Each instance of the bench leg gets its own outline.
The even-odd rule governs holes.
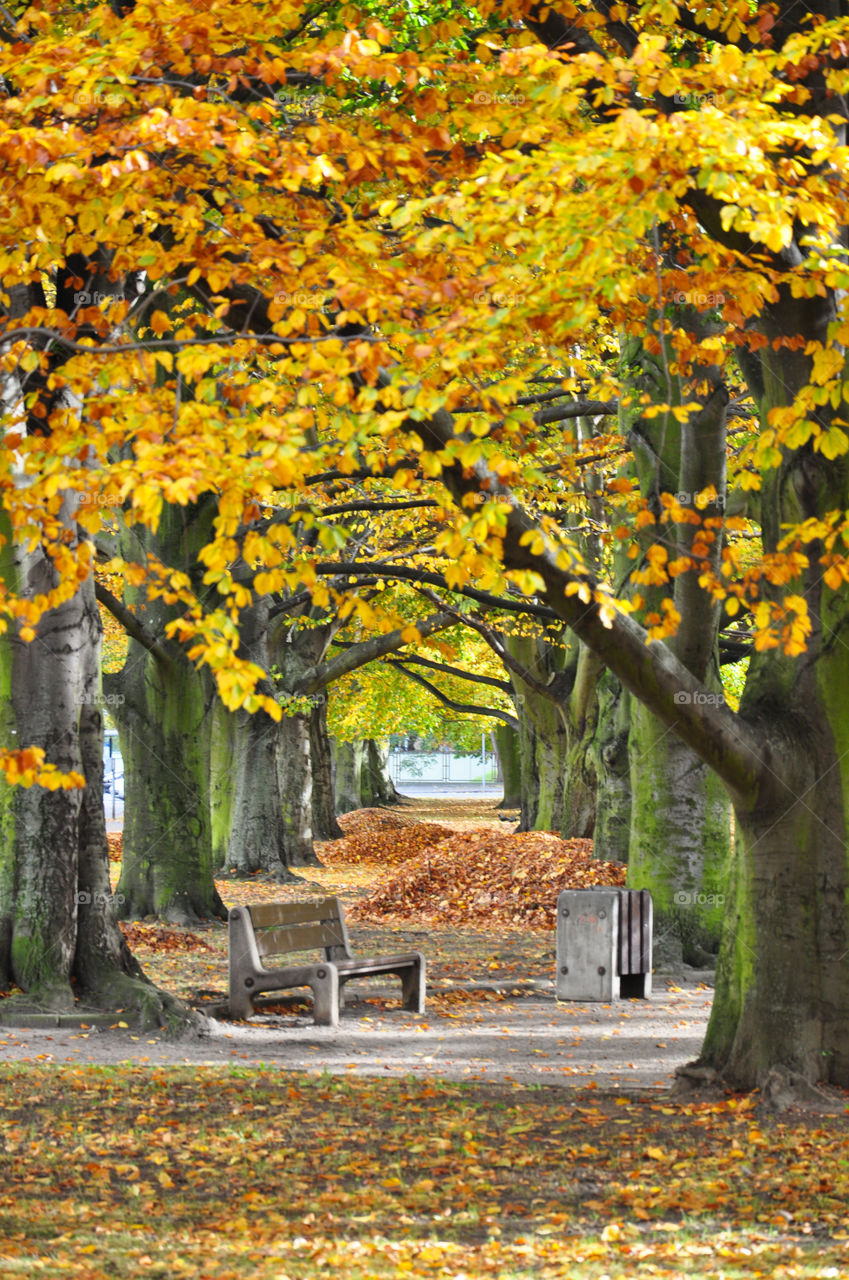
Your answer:
[[[423,959],[401,973],[402,987],[402,1007],[406,1010],[421,1013],[425,1013],[425,965]]]
[[[229,999],[229,1011],[230,1017],[237,1019],[246,1020],[250,1018],[253,1012],[253,1006],[250,996],[247,991],[230,990]]]
[[[315,970],[309,984],[313,995],[314,1024],[334,1027],[338,1027],[339,1009],[339,990],[338,971],[332,963],[326,963]]]

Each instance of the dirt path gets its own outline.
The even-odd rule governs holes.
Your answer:
[[[661,992],[646,1001],[622,1001],[612,1005],[563,1004],[547,996],[458,1001],[455,1013],[412,1015],[358,999],[345,1011],[338,1029],[315,1028],[310,1017],[264,1013],[247,1025],[210,1020],[210,1035],[171,1043],[153,1035],[137,1035],[119,1028],[73,1028],[1,1029],[0,1052],[4,1061],[179,1064],[278,1064],[282,1070],[484,1080],[629,1089],[666,1089],[672,1084],[675,1067],[697,1056],[707,1022],[711,991],[695,987]]]

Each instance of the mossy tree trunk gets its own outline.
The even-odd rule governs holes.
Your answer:
[[[175,617],[175,608],[160,597],[147,598],[143,586],[126,593],[136,634],[131,635],[128,655],[121,672],[103,677],[114,709],[125,766],[123,862],[119,886],[121,916],[130,920],[152,915],[181,925],[227,914],[215,886],[210,793],[210,752],[215,688],[208,673],[197,669],[177,642],[165,639],[166,626]],[[125,528],[120,536],[128,558],[136,560],[147,545],[164,565],[188,565],[197,574],[197,553],[209,537],[216,504],[210,499],[194,507],[178,508],[165,505],[156,536]]]
[[[224,918],[226,911],[215,887],[209,784],[209,725],[215,693],[210,680],[193,666],[176,643],[163,642],[154,655],[135,641],[131,641],[126,665],[117,677],[105,677],[105,686],[110,689],[125,768],[125,793],[123,859],[118,891],[122,918],[135,919],[152,916],[183,925],[214,917]]]
[[[631,707],[629,749],[632,817],[628,854],[628,884],[634,887],[651,889],[655,914],[655,948],[658,962],[708,965],[718,949],[727,896],[730,856],[729,797],[717,776],[636,700]]]
[[[718,949],[731,853],[730,803],[725,788],[693,751],[636,701],[631,707],[628,752],[630,767],[631,825],[627,859],[629,886],[652,890],[657,956],[664,962],[708,963]],[[622,369],[635,392],[667,405],[700,402],[703,409],[681,424],[670,410],[649,418],[632,409],[621,411],[621,428],[631,444],[641,493],[658,524],[646,526],[641,539],[644,556],[654,544],[665,508],[664,494],[675,495],[681,507],[695,512],[697,523],[663,524],[662,537],[670,559],[690,553],[699,531],[704,543],[700,553],[704,566],[719,572],[721,539],[701,533],[723,509],[726,485],[726,412],[728,397],[719,369],[696,367],[688,377],[668,370],[662,354],[653,356],[634,338],[623,344]],[[695,573],[681,573],[675,580],[671,597],[681,620],[669,644],[695,677],[716,692],[706,695],[722,702],[718,648],[721,608],[699,585]],[[634,588],[645,601],[636,616],[661,615],[667,587],[641,583]],[[703,319],[681,309],[676,319],[692,328],[707,329]],[[697,497],[712,486],[718,497],[706,503]]]
[[[233,822],[233,772],[236,749],[236,716],[217,699],[213,706],[210,724],[210,782],[211,835],[214,867],[218,869],[223,867],[226,861]]]
[[[629,751],[631,696],[616,677],[606,670],[600,677],[597,688],[598,710],[596,729],[591,749],[595,763],[597,783],[596,800],[596,822],[594,832],[594,856],[601,859],[627,863],[631,833],[631,811],[632,805]]]
[[[849,687],[849,603],[844,590],[833,591],[826,585],[819,560],[826,548],[817,541],[805,545],[807,563],[798,586],[806,601],[812,629],[805,654],[794,658],[772,649],[752,654],[739,714],[757,733],[760,768],[755,787],[735,802],[736,855],[712,1014],[701,1059],[737,1085],[761,1084],[776,1064],[805,1078],[849,1085],[849,723],[845,714]],[[786,453],[781,467],[765,474],[761,497],[764,550],[774,550],[788,526],[849,506],[849,462],[845,456],[830,461],[809,447]],[[764,422],[773,407],[785,405],[810,378],[810,359],[803,351],[780,349],[782,337],[802,331],[823,344],[833,315],[833,299],[792,300],[785,291],[776,306],[767,309],[767,343],[752,390],[758,396]],[[780,602],[785,588],[775,585],[770,592]]]
[[[498,809],[511,810],[520,808],[522,796],[521,775],[521,758],[519,736],[519,730],[505,724],[497,726],[494,732],[495,745],[504,793]]]
[[[335,764],[329,735],[327,729],[327,697],[321,696],[313,709],[310,724],[310,738],[312,785],[311,799],[313,832],[316,839],[327,840],[342,838],[344,833],[337,820],[335,801]]]
[[[285,729],[262,709],[252,713],[241,710],[232,713],[232,758],[229,801],[230,819],[223,869],[232,874],[244,876],[262,870],[281,883],[295,879],[287,868],[291,863],[292,843],[285,810],[286,802],[281,787],[280,753]],[[271,664],[268,641],[270,602],[264,598],[242,612],[240,619],[240,655],[268,671]],[[268,680],[260,688],[267,695],[273,694],[272,684]]]

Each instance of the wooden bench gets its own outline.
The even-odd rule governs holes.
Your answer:
[[[314,1022],[319,1025],[337,1026],[343,986],[354,977],[394,974],[401,978],[403,1008],[423,1014],[425,1006],[425,959],[420,951],[377,958],[357,958],[352,956],[342,908],[336,897],[311,902],[256,904],[231,909],[229,916],[229,1011],[233,1018],[248,1018],[253,1011],[253,1000],[259,993],[306,986],[312,990]],[[323,953],[322,959],[275,968],[266,968],[265,959],[318,950]]]

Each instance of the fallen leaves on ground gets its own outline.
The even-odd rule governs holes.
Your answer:
[[[328,865],[339,865],[371,863],[381,866],[396,866],[408,861],[422,852],[455,835],[451,828],[434,823],[406,823],[401,826],[371,823],[353,828],[353,834],[339,840],[326,842],[321,848],[321,860]],[[360,813],[373,812],[367,810]]]
[[[350,918],[378,923],[415,918],[439,924],[500,926],[550,930],[555,927],[557,895],[565,889],[625,884],[625,867],[592,858],[592,841],[584,839],[565,840],[550,833],[501,834],[487,830],[455,833],[414,859],[407,860],[396,875],[382,883],[350,909]]]
[[[123,832],[111,832],[107,834],[107,840],[110,862],[120,863],[123,855]]]
[[[120,922],[120,927],[130,948],[144,947],[158,952],[177,951],[214,951],[213,947],[206,941],[190,931],[164,925],[135,922]]]
[[[32,1064],[0,1069],[0,1098],[7,1163],[2,1197],[4,1273],[106,1280],[143,1276],[202,1276],[207,1280],[306,1280],[321,1275],[373,1280],[412,1276],[552,1280],[594,1280],[642,1275],[678,1277],[844,1276],[849,1262],[849,1129],[845,1116],[818,1123],[760,1121],[751,1099],[692,1105],[496,1085],[333,1078],[238,1067],[84,1068]]]

